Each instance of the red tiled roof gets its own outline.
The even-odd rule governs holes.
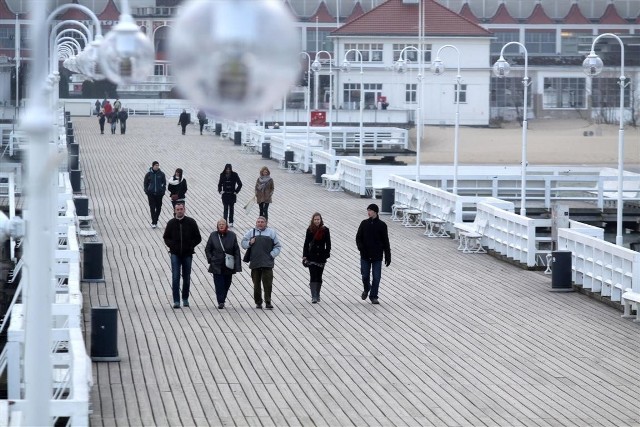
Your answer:
[[[348,18],[347,17],[346,22],[349,22],[359,17],[365,13],[363,8],[360,2],[358,0],[354,6],[352,11]]]
[[[504,3],[501,3],[495,13],[494,16],[489,19],[489,22],[493,24],[516,24],[517,22],[509,13]]]
[[[463,17],[472,22],[477,23],[481,21],[475,16],[470,7],[468,3],[469,2],[465,2],[462,7],[459,13],[459,15]]]
[[[290,14],[297,19],[298,17],[298,16],[294,9],[291,5],[289,1],[290,0],[285,0],[284,4],[285,8],[289,10]]]
[[[324,23],[330,23],[334,22],[334,17],[329,13],[328,8],[324,0],[320,2],[315,13],[307,19],[310,22],[316,22],[317,17],[317,22]]]
[[[114,0],[108,0],[108,1],[103,11],[99,14],[97,14],[99,20],[107,20],[118,21],[120,14],[120,12],[116,5],[115,6]]]
[[[530,16],[526,20],[526,24],[552,24],[555,22],[547,16],[541,4],[537,3],[534,8]]]
[[[388,0],[380,5],[331,33],[333,35],[384,35],[417,36],[419,28],[418,21],[418,4],[405,4],[400,0]],[[487,30],[441,5],[433,0],[422,0],[424,11],[424,30],[426,35],[473,36],[490,36],[491,33]]]
[[[613,3],[610,3],[605,10],[602,16],[600,17],[599,22],[601,24],[628,24],[628,22],[619,15]]]
[[[582,13],[578,4],[574,3],[571,7],[566,16],[562,20],[563,23],[570,24],[590,24],[590,22]]]

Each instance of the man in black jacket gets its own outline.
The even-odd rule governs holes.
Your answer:
[[[230,228],[233,228],[234,216],[234,208],[237,198],[236,196],[240,191],[242,187],[242,183],[237,173],[232,170],[232,164],[226,164],[224,169],[220,176],[218,184],[218,191],[221,195],[224,208],[223,217],[227,222]]]
[[[381,277],[381,268],[383,257],[387,268],[390,264],[391,260],[390,244],[388,234],[387,225],[379,219],[378,214],[379,210],[377,204],[371,204],[367,207],[368,219],[362,221],[358,229],[356,236],[356,241],[357,247],[360,252],[361,272],[364,289],[361,297],[364,301],[368,296],[372,304],[379,304],[378,299],[378,290]],[[370,271],[373,277],[370,283]]]
[[[178,125],[180,125],[182,129],[182,135],[186,135],[186,128],[189,123],[190,125],[190,117],[189,113],[187,113],[186,109],[183,109],[183,110],[179,117]]]
[[[182,296],[182,302],[184,307],[189,307],[190,273],[191,275],[192,256],[195,248],[202,240],[196,221],[192,218],[185,216],[185,205],[179,202],[175,207],[175,217],[168,222],[163,236],[165,243],[169,248],[172,270],[172,280],[173,308],[180,308],[180,296]],[[182,292],[180,294],[180,275],[181,271],[183,280]]]
[[[160,169],[158,161],[153,161],[152,164],[144,178],[143,186],[144,190],[147,195],[150,208],[151,218],[151,228],[157,228],[157,224],[162,206],[162,199],[166,190],[166,178],[164,174]]]

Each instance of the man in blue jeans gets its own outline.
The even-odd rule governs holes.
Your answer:
[[[387,225],[379,219],[378,214],[379,210],[377,204],[370,204],[367,208],[368,218],[362,221],[358,229],[356,236],[356,241],[357,247],[360,253],[360,266],[364,290],[361,296],[363,301],[368,297],[372,304],[379,304],[378,297],[378,290],[381,277],[381,269],[383,257],[386,267],[390,265],[391,259],[390,246],[388,234]],[[370,282],[370,273],[373,277]]]
[[[180,296],[182,296],[182,302],[184,307],[189,307],[190,278],[192,261],[192,256],[195,248],[202,240],[197,224],[195,220],[185,215],[185,207],[184,203],[177,203],[174,208],[175,212],[175,217],[168,222],[163,237],[166,244],[169,248],[171,258],[172,274],[173,309],[180,308]],[[182,272],[183,283],[182,292],[180,292],[180,276]]]

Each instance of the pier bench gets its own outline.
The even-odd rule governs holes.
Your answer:
[[[629,318],[634,317],[631,313],[632,309],[636,311],[634,322],[640,322],[640,312],[639,308],[640,298],[640,293],[636,292],[633,292],[631,288],[627,288],[623,294],[621,299],[623,304],[624,310],[622,317]]]
[[[427,237],[450,237],[450,236],[446,229],[447,220],[452,211],[452,206],[445,206],[443,207],[433,206],[437,209],[427,210],[427,214],[423,216],[422,221],[425,223],[426,229],[424,233]]]
[[[342,181],[344,173],[344,170],[341,163],[338,163],[335,172],[332,174],[322,174],[321,177],[323,184],[328,191],[342,191]]]
[[[459,245],[457,249],[464,253],[487,253],[482,244],[482,239],[484,235],[484,230],[487,225],[487,220],[483,219],[481,220],[476,217],[473,223],[454,223],[454,227],[456,231],[456,236],[459,240]]]

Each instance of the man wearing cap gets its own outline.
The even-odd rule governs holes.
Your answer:
[[[368,218],[362,221],[358,229],[356,236],[356,241],[357,247],[360,253],[360,267],[364,289],[361,297],[364,301],[368,296],[372,304],[379,304],[378,297],[378,290],[381,277],[381,268],[384,255],[385,266],[389,266],[391,261],[390,245],[389,240],[387,226],[384,222],[379,219],[378,214],[379,210],[377,204],[370,204],[367,208]],[[370,278],[370,272],[373,277],[371,282]]]

